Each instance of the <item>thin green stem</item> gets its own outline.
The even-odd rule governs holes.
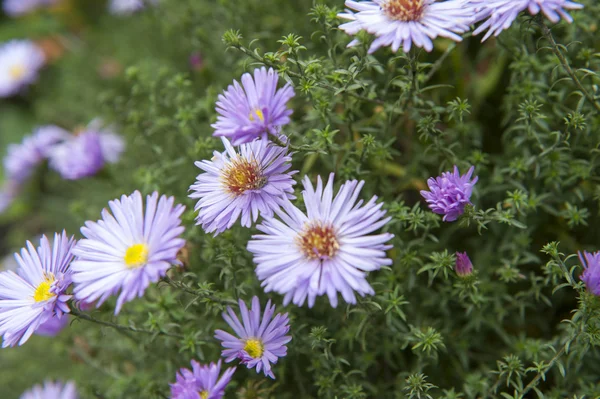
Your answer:
[[[550,29],[546,25],[540,17],[537,21],[541,28],[543,36],[549,41],[552,50],[556,56],[559,60],[563,68],[567,73],[576,86],[586,98],[594,107],[598,111],[600,111],[600,103],[596,101],[593,97],[582,84],[570,66],[566,58],[561,51],[552,34]]]
[[[197,298],[203,298],[208,299],[213,302],[219,303],[223,305],[230,305],[237,306],[238,304],[237,302],[231,299],[223,299],[209,293],[204,293],[197,290],[192,289],[185,284],[179,281],[172,280],[167,275],[161,280],[174,288],[178,289]]]
[[[185,337],[178,334],[169,333],[164,331],[156,331],[141,329],[131,326],[122,325],[110,322],[97,319],[86,313],[84,313],[74,307],[71,311],[71,314],[77,318],[108,327],[110,327],[120,332],[131,332],[149,334],[153,335],[153,334],[171,337],[173,338],[182,339]]]

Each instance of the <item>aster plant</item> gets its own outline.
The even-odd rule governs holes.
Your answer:
[[[72,251],[75,241],[64,233],[55,235],[52,244],[45,235],[40,240],[40,245],[37,249],[31,242],[27,242],[27,247],[22,249],[20,254],[14,254],[19,266],[16,273],[12,271],[7,271],[0,273],[0,333],[3,337],[3,347],[23,345],[39,327],[53,318],[63,318],[65,313],[71,312],[66,302],[72,297],[66,293],[71,283],[71,273],[70,264],[73,258]]]
[[[259,215],[272,216],[274,210],[278,209],[286,200],[295,198],[292,193],[295,182],[292,177],[297,171],[288,171],[291,167],[291,158],[286,148],[277,146],[266,140],[257,139],[247,144],[243,144],[236,150],[226,138],[222,139],[226,152],[215,152],[212,159],[196,162],[196,166],[206,172],[199,175],[195,184],[190,187],[190,198],[198,200],[195,209],[198,213],[197,222],[206,232],[218,234],[232,227],[240,217],[242,226],[249,227],[256,221]]]
[[[276,364],[279,358],[286,356],[287,352],[286,344],[290,342],[293,337],[286,335],[290,330],[288,313],[274,315],[275,307],[269,299],[262,315],[259,299],[255,295],[252,299],[252,306],[250,310],[240,298],[239,305],[242,322],[229,306],[223,316],[228,325],[233,329],[235,335],[222,330],[215,330],[215,336],[221,343],[224,348],[222,354],[227,363],[238,359],[250,369],[254,367],[259,374],[262,370],[265,375],[274,379],[275,377],[272,371],[272,364]]]
[[[59,382],[46,381],[43,385],[37,385],[32,388],[21,395],[20,399],[78,399],[79,397],[77,393],[75,384],[72,382],[63,383]]]
[[[266,292],[273,291],[284,295],[284,304],[293,303],[301,307],[308,299],[308,306],[313,307],[317,296],[327,295],[332,306],[337,307],[339,292],[347,303],[356,304],[355,292],[362,296],[375,294],[366,278],[367,273],[391,264],[385,253],[393,246],[387,244],[394,236],[388,233],[371,234],[386,225],[390,220],[382,209],[383,203],[378,204],[376,195],[365,204],[358,198],[364,183],[354,180],[345,182],[334,197],[333,189],[335,175],[331,174],[325,186],[319,175],[315,189],[307,175],[303,181],[304,189],[302,193],[306,210],[306,214],[288,201],[277,213],[278,218],[267,216],[257,228],[264,234],[254,235],[248,246],[256,265],[256,273]]]
[[[471,178],[474,171],[474,167],[470,168],[465,175],[460,175],[458,167],[454,166],[453,172],[444,172],[441,176],[434,178],[430,178],[426,181],[429,187],[429,191],[423,190],[420,192],[427,202],[432,211],[443,216],[443,220],[447,222],[455,221],[458,217],[464,213],[465,206],[472,204],[470,200],[473,188],[479,177]]]
[[[35,44],[28,40],[14,40],[0,44],[0,97],[9,97],[20,93],[28,86],[37,81],[41,69],[45,63],[45,56],[41,49]]]
[[[476,21],[485,20],[473,33],[477,35],[487,30],[481,41],[487,40],[491,35],[497,36],[503,31],[509,28],[521,12],[528,10],[531,15],[536,15],[541,12],[553,23],[557,23],[562,19],[570,23],[574,21],[570,14],[569,16],[568,10],[573,10],[582,9],[584,5],[568,0],[470,0],[470,2],[477,12]]]
[[[254,74],[245,73],[241,79],[241,84],[235,80],[223,94],[219,95],[216,105],[216,110],[218,114],[217,122],[213,126],[215,136],[228,138],[234,146],[250,142],[257,138],[266,139],[269,134],[278,136],[282,127],[290,122],[291,109],[286,106],[295,93],[292,87],[288,82],[282,89],[277,89],[279,77],[273,69],[262,67],[254,70]]]
[[[193,359],[191,362],[192,369],[181,368],[176,377],[176,382],[171,384],[171,399],[221,399],[224,395],[226,386],[230,381],[235,371],[236,367],[228,368],[220,377],[221,365],[221,361],[207,365],[202,365]]]
[[[172,265],[180,265],[176,255],[186,242],[180,236],[185,230],[181,223],[181,216],[185,209],[183,205],[176,205],[173,197],[161,196],[156,192],[146,197],[145,208],[141,192],[137,191],[130,195],[109,202],[110,213],[106,208],[102,213],[102,219],[97,222],[88,221],[80,231],[85,238],[79,241],[73,251],[76,258],[72,265],[75,298],[85,302],[97,302],[98,307],[111,296],[120,292],[116,305],[115,314],[119,313],[124,303],[142,296],[149,284],[157,282]]]
[[[473,18],[473,11],[467,4],[467,0],[450,0],[446,1],[428,0],[383,0],[361,1],[346,0],[345,5],[348,9],[338,15],[340,18],[352,21],[340,25],[340,29],[353,36],[363,30],[376,36],[369,49],[370,54],[382,47],[390,47],[394,53],[401,47],[406,53],[414,46],[423,48],[427,51],[433,51],[433,40],[439,36],[449,38],[455,41],[462,41],[460,34],[468,31]],[[359,44],[358,40],[353,40],[348,47]]]

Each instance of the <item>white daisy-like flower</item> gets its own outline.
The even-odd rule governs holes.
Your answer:
[[[45,63],[45,56],[41,49],[32,42],[28,40],[13,40],[0,45],[0,97],[8,97],[19,93],[25,87],[33,83],[37,80],[39,71]]]
[[[344,12],[337,15],[341,18],[352,21],[339,26],[350,35],[356,35],[359,31],[363,30],[377,37],[369,48],[371,54],[382,46],[390,46],[395,53],[401,46],[406,53],[415,45],[429,51],[433,49],[433,40],[439,36],[449,38],[456,41],[462,41],[461,34],[469,30],[469,26],[473,21],[474,12],[467,0],[449,0],[445,1],[429,0],[381,0],[359,1],[347,0],[344,5],[349,8]],[[358,44],[358,40],[353,40],[348,47]]]

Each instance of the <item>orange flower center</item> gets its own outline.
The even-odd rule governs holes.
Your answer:
[[[332,226],[319,223],[312,223],[314,224],[307,225],[302,233],[297,237],[298,244],[308,259],[330,259],[336,254],[340,247],[334,230]]]
[[[412,21],[417,21],[422,18],[425,8],[425,0],[389,0],[381,6],[387,16],[392,19],[405,22]]]
[[[267,183],[267,179],[263,174],[260,165],[255,160],[249,161],[247,159],[240,157],[231,160],[231,164],[224,170],[223,177],[223,182],[231,193],[235,195],[240,195],[249,190],[254,190],[262,188]]]

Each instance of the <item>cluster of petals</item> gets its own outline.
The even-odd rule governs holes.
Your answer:
[[[171,399],[221,399],[224,395],[226,386],[230,381],[234,373],[236,368],[228,368],[220,377],[221,361],[207,365],[202,365],[192,359],[191,363],[192,369],[183,368],[176,374],[176,382],[171,384]]]
[[[596,252],[592,253],[585,251],[583,253],[579,252],[578,255],[581,263],[584,269],[583,273],[581,274],[580,278],[585,284],[588,291],[589,292],[595,295],[600,296],[600,252]]]
[[[205,172],[198,175],[196,183],[190,187],[190,197],[198,200],[195,209],[198,213],[197,222],[206,232],[218,234],[232,227],[240,217],[242,226],[249,227],[256,221],[259,215],[272,216],[274,210],[278,209],[284,201],[295,198],[292,193],[295,182],[292,177],[297,171],[288,171],[291,167],[291,158],[286,148],[277,146],[266,140],[257,139],[247,144],[243,144],[236,150],[227,139],[221,138],[225,147],[225,152],[214,152],[213,159],[196,162],[196,166]]]
[[[536,15],[541,12],[553,23],[558,23],[562,18],[570,23],[574,20],[568,13],[567,10],[574,10],[583,8],[583,5],[569,0],[470,0],[471,5],[475,9],[477,21],[485,20],[473,33],[477,35],[487,30],[482,40],[484,41],[493,35],[497,36],[503,31],[509,28],[521,12],[528,10],[531,15]]]
[[[272,68],[268,70],[264,67],[255,69],[254,74],[245,73],[241,79],[241,84],[234,80],[224,93],[219,95],[216,108],[218,115],[217,122],[211,126],[215,129],[214,136],[227,137],[235,146],[250,142],[257,138],[266,139],[269,134],[278,135],[281,127],[289,123],[292,110],[287,107],[287,103],[294,95],[294,90],[288,82],[282,89],[277,89],[279,76]]]
[[[78,399],[79,397],[76,390],[75,384],[72,382],[63,383],[59,382],[46,381],[43,385],[37,385],[32,388],[21,395],[20,399]]]
[[[464,209],[466,205],[471,204],[470,197],[471,197],[473,188],[479,177],[471,178],[474,171],[473,165],[467,173],[461,176],[458,167],[454,166],[453,172],[444,172],[441,176],[434,178],[429,178],[427,182],[430,191],[422,190],[420,193],[425,199],[432,211],[443,216],[443,220],[447,222],[455,221],[458,217],[464,213]]]
[[[286,344],[292,340],[291,336],[286,335],[289,331],[289,319],[287,314],[277,314],[274,318],[275,307],[269,299],[262,315],[260,303],[258,297],[254,296],[252,300],[252,306],[250,310],[241,299],[239,303],[241,321],[231,308],[227,306],[227,311],[223,313],[223,317],[227,323],[233,330],[235,335],[222,330],[215,330],[215,337],[222,342],[223,350],[222,355],[227,363],[237,359],[249,369],[254,368],[259,374],[262,370],[265,376],[274,377],[271,365],[277,363],[278,358],[286,356],[287,352]]]
[[[41,8],[49,6],[55,3],[58,0],[4,0],[3,5],[3,10],[7,15],[15,17],[23,15],[34,11]]]
[[[358,199],[364,183],[354,180],[345,182],[334,197],[334,175],[331,174],[325,186],[319,176],[315,188],[307,176],[303,181],[304,189],[302,193],[306,210],[306,214],[289,202],[276,212],[278,217],[265,217],[263,222],[256,227],[264,234],[254,235],[248,246],[248,250],[253,253],[257,276],[267,292],[273,291],[284,295],[284,304],[293,303],[301,307],[307,299],[309,307],[313,306],[317,296],[327,295],[332,306],[337,307],[339,292],[347,303],[356,304],[355,292],[362,296],[375,294],[366,277],[368,272],[377,270],[386,265],[391,265],[392,261],[385,254],[392,246],[386,243],[394,237],[391,233],[372,234],[390,221],[375,195],[366,203]]]
[[[79,241],[72,252],[76,257],[71,266],[73,272],[74,292],[76,299],[89,303],[96,302],[98,307],[111,296],[120,292],[116,305],[115,314],[119,313],[124,303],[142,296],[149,285],[158,281],[172,265],[181,265],[177,258],[178,253],[185,244],[185,240],[179,237],[185,229],[181,224],[181,216],[186,208],[182,205],[175,205],[174,197],[159,196],[156,192],[146,197],[145,208],[142,194],[138,191],[109,202],[110,211],[105,208],[102,212],[102,219],[96,222],[87,221],[81,232],[85,238]]]
[[[46,236],[42,236],[39,247],[35,247],[31,242],[27,242],[27,246],[21,250],[21,254],[14,254],[18,264],[17,271],[5,271],[0,274],[0,333],[3,337],[3,347],[21,345],[27,341],[34,332],[44,323],[53,318],[63,318],[64,314],[71,312],[66,302],[72,297],[65,292],[71,283],[71,275],[70,264],[73,256],[71,251],[75,243],[74,239],[69,237],[64,233],[55,235],[52,244]]]

